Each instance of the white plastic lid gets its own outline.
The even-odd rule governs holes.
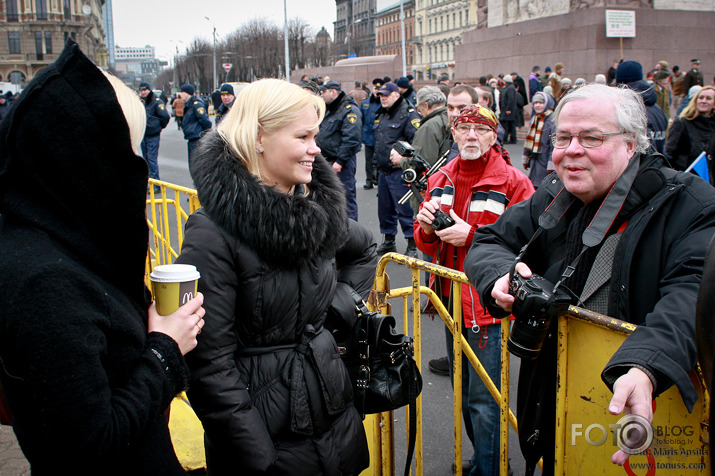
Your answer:
[[[168,265],[162,265],[154,267],[150,277],[151,280],[157,282],[185,282],[199,279],[200,275],[195,266],[184,264],[170,264]]]

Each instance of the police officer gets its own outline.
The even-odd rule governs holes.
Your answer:
[[[387,81],[378,92],[382,105],[377,113],[375,121],[375,158],[378,171],[378,215],[381,232],[384,236],[384,240],[377,250],[379,255],[396,250],[395,240],[398,220],[408,244],[406,252],[408,256],[417,257],[417,250],[413,237],[413,228],[412,209],[408,203],[400,205],[398,201],[409,189],[401,177],[400,156],[396,152],[392,154],[392,147],[398,141],[405,141],[412,143],[415,133],[420,125],[420,114],[401,95],[397,85]]]
[[[321,96],[326,104],[326,112],[317,137],[317,141],[323,155],[338,175],[345,188],[348,216],[357,221],[358,217],[358,210],[356,198],[356,155],[361,146],[362,116],[357,103],[354,98],[342,91],[340,83],[330,80],[321,87]]]
[[[235,100],[234,90],[232,86],[227,83],[223,83],[220,89],[220,97],[222,104],[218,108],[218,113],[215,120],[215,124],[218,125],[223,118],[229,111],[233,104]]]
[[[395,83],[399,89],[401,94],[403,98],[408,100],[411,106],[416,108],[417,102],[417,97],[415,92],[407,77],[399,77]]]
[[[166,110],[164,102],[152,92],[148,83],[142,82],[139,87],[139,93],[144,103],[146,111],[146,128],[144,137],[141,143],[141,149],[143,158],[147,161],[149,168],[149,177],[155,179],[159,180],[158,153],[160,142],[160,134],[162,129],[166,127],[170,120],[170,116]],[[159,186],[155,186],[155,191],[158,187]]]
[[[204,102],[194,95],[195,91],[194,85],[186,84],[181,87],[180,95],[185,102],[182,126],[184,137],[187,141],[188,158],[190,166],[192,152],[198,146],[198,141],[206,131],[211,129],[212,125],[209,118]]]
[[[375,78],[373,81],[373,91],[368,98],[364,99],[361,104],[361,111],[363,119],[362,142],[364,144],[365,156],[365,165],[366,181],[362,188],[367,190],[371,189],[378,184],[376,164],[374,158],[375,141],[374,124],[375,116],[378,110],[382,107],[381,102],[377,93],[384,83],[382,78]]]

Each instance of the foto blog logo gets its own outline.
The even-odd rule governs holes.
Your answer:
[[[653,441],[654,437],[654,431],[650,422],[645,418],[639,415],[626,415],[620,419],[617,423],[608,425],[609,428],[613,435],[613,445],[618,447],[623,452],[630,455],[640,453],[649,448]],[[588,444],[595,446],[599,446],[605,443],[608,438],[608,430],[601,424],[596,423],[590,425],[584,429],[582,424],[572,424],[572,445],[577,445],[577,437],[584,437]]]

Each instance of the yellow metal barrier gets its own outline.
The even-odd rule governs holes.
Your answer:
[[[388,253],[381,258],[377,267],[374,287],[368,305],[382,313],[391,314],[391,307],[387,300],[394,298],[403,298],[403,320],[405,333],[413,336],[415,343],[415,359],[420,369],[422,353],[420,295],[427,296],[442,320],[452,333],[454,345],[454,379],[453,383],[454,401],[454,465],[457,475],[462,475],[462,403],[461,399],[462,387],[462,357],[463,353],[474,368],[501,409],[501,420],[500,424],[501,442],[500,474],[504,475],[508,474],[508,428],[509,422],[517,430],[516,418],[509,408],[509,354],[506,347],[506,340],[509,334],[509,320],[502,320],[502,357],[501,393],[497,389],[466,340],[462,338],[462,330],[461,283],[469,283],[465,274],[445,267],[395,253]],[[379,463],[371,456],[371,467],[362,474],[381,475],[394,475],[394,437],[391,413],[380,414],[367,417],[379,421],[381,431]],[[420,270],[452,280],[453,312],[451,316],[439,298],[430,288],[420,285]],[[388,262],[393,262],[412,268],[412,286],[391,290],[388,276],[385,271]],[[422,398],[419,396],[416,403],[417,425],[417,436],[415,448],[415,474],[419,476],[423,474]],[[412,317],[410,325],[408,305],[408,297],[412,297]]]
[[[676,387],[672,387],[654,400],[653,441],[644,454],[632,455],[624,468],[610,464],[611,455],[619,448],[614,442],[615,433],[622,430],[618,423],[624,415],[611,415],[607,410],[612,395],[601,381],[600,374],[610,358],[626,338],[638,326],[572,306],[565,315],[559,318],[559,350],[558,371],[560,384],[557,390],[557,403],[555,475],[591,474],[636,475],[710,475],[709,414],[710,401],[698,365],[690,374],[698,398],[692,413],[688,412]]]
[[[610,462],[611,454],[617,450],[612,433],[622,416],[611,416],[607,410],[612,395],[601,381],[600,373],[622,342],[638,326],[570,305],[567,312],[559,318],[558,380],[556,418],[555,475],[608,474],[633,476],[663,474],[710,474],[709,417],[709,398],[698,367],[690,373],[699,398],[692,413],[688,413],[677,390],[674,386],[654,401],[653,444],[644,454],[632,455],[622,468]],[[466,274],[396,253],[387,253],[378,263],[374,288],[368,304],[383,313],[392,313],[388,299],[403,298],[404,333],[413,335],[415,342],[415,358],[421,369],[420,294],[428,297],[454,338],[454,458],[456,474],[461,474],[462,446],[461,417],[461,354],[465,355],[501,408],[500,434],[501,440],[500,475],[508,475],[508,423],[518,432],[516,420],[509,408],[509,353],[506,346],[510,330],[509,320],[502,320],[502,357],[501,395],[486,373],[468,343],[462,337],[461,283],[469,283]],[[373,416],[381,429],[379,462],[372,460],[370,467],[363,475],[394,475],[394,438],[391,413]],[[452,280],[454,309],[452,317],[433,291],[420,285],[420,270]],[[412,286],[392,290],[385,269],[390,261],[412,268]],[[417,402],[416,474],[422,476],[422,397]],[[408,297],[412,297],[412,330],[411,334],[408,306]]]
[[[624,468],[610,464],[610,456],[615,450],[608,433],[621,417],[610,415],[607,410],[611,395],[601,382],[600,373],[610,357],[637,326],[571,306],[559,322],[559,345],[557,410],[556,475],[597,474],[655,475],[668,474],[710,474],[708,418],[710,401],[698,369],[690,373],[699,397],[692,415],[688,413],[676,388],[671,388],[656,399],[653,425],[655,429],[654,442],[647,454],[632,456]],[[508,475],[508,424],[518,433],[516,419],[509,408],[509,355],[506,345],[510,329],[508,320],[502,320],[502,355],[501,394],[497,389],[462,335],[461,283],[469,283],[464,273],[396,253],[388,253],[380,259],[376,272],[375,284],[368,303],[369,308],[391,315],[390,299],[403,298],[403,329],[415,339],[415,359],[421,371],[422,352],[420,296],[425,295],[454,336],[454,461],[457,476],[462,474],[461,383],[463,354],[476,370],[501,409],[501,446],[500,475]],[[148,277],[153,266],[172,263],[180,252],[183,241],[183,228],[187,217],[201,206],[195,190],[151,179],[147,201],[147,219],[152,235],[147,256],[146,283],[151,288]],[[184,468],[188,471],[205,468],[203,430],[184,394],[172,401],[170,427],[175,450]],[[369,467],[361,474],[377,476],[394,474],[394,429],[392,412],[367,416],[364,422],[371,458]],[[420,270],[451,280],[454,309],[451,316],[435,292],[420,284]],[[390,261],[412,269],[412,286],[391,290],[386,268]],[[422,396],[417,399],[417,438],[415,450],[416,475],[423,475]],[[596,434],[602,427],[607,438],[599,444],[602,434]],[[156,195],[152,185],[159,185],[162,191]],[[411,297],[412,320],[407,305]]]
[[[196,190],[182,187],[166,182],[149,179],[149,195],[147,199],[147,220],[151,234],[144,280],[151,291],[152,288],[149,276],[154,266],[172,263],[179,254],[183,243],[184,226],[188,216],[200,207]],[[183,393],[172,401],[170,410],[169,427],[175,452],[183,468],[187,471],[201,470],[206,468],[203,434],[203,427],[191,407],[186,395]],[[160,193],[155,193],[154,185],[162,187]]]

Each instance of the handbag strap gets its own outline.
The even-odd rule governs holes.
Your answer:
[[[409,365],[410,370],[408,390],[409,394],[409,428],[408,447],[404,472],[404,476],[409,476],[416,443],[416,403],[417,395],[415,369],[416,364]],[[364,409],[365,389],[370,378],[369,357],[369,344],[371,339],[376,337],[369,334],[371,326],[363,319],[359,342],[360,345],[359,352],[362,363],[360,372],[361,376],[359,382],[364,378],[365,388],[361,389],[359,397],[364,401],[362,407]],[[350,288],[350,292],[356,306],[359,317],[367,315],[370,312],[362,298],[354,289]]]
[[[410,470],[415,448],[416,440],[416,405],[417,391],[415,381],[415,369],[414,365],[410,365],[409,403],[409,431],[408,448],[405,465],[404,476],[410,476]]]

